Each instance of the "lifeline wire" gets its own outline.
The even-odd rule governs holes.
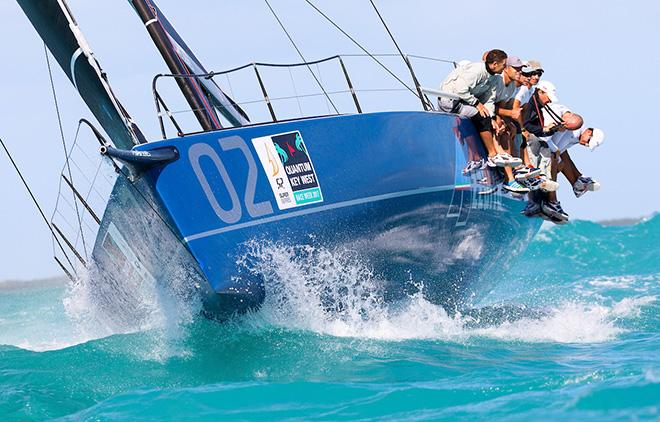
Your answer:
[[[156,207],[149,201],[144,193],[137,187],[123,168],[119,166],[111,156],[105,154],[105,157],[109,160],[117,174],[123,176],[127,183],[145,202],[173,235],[185,249],[186,245],[180,238],[175,230],[159,212]],[[108,146],[108,143],[99,132],[95,130],[91,124],[86,119],[82,119],[79,123],[79,129],[81,123],[85,122],[92,130],[99,143],[103,146]]]
[[[46,44],[44,42],[44,50],[50,81],[54,102],[63,148],[65,162],[71,183],[74,183],[70,166],[68,154],[59,107],[51,68]],[[72,189],[73,199],[81,237],[82,238],[83,248],[85,255],[88,258],[87,248],[82,226],[82,221],[78,206],[78,202]]]
[[[64,255],[71,266],[73,267],[73,265],[64,251],[64,249],[49,222],[37,200],[19,168],[15,162],[10,152],[3,141],[0,137],[0,143],[2,146],[13,166],[19,176],[30,196],[32,200],[42,217],[45,223],[52,235],[56,240],[58,244],[64,253]]]
[[[110,155],[106,155],[113,167],[116,173],[124,177],[128,184],[145,202],[173,235],[182,246],[186,248],[185,243],[180,238],[175,230],[170,225],[166,219],[160,214],[155,206],[149,201],[144,193],[136,186],[132,182],[129,174],[127,174],[124,168],[120,167]],[[109,146],[107,141],[103,137],[93,126],[90,122],[85,119],[81,119],[79,123],[79,129],[82,122],[86,123],[90,128],[100,144],[103,146]]]
[[[279,24],[296,50],[303,61],[303,62],[307,62],[307,61],[298,47],[290,35],[272,7],[268,1],[269,0],[264,0],[273,15],[276,19]],[[309,65],[310,64],[305,64],[328,100],[334,109],[337,114],[340,114],[337,108],[328,95],[323,86]]]
[[[358,42],[340,27],[330,18],[319,9],[309,0],[305,0],[306,2],[327,20],[356,45],[370,57],[384,69],[393,77],[417,97],[421,99],[418,94],[381,62],[372,54]]]

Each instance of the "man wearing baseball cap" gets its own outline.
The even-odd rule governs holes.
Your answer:
[[[556,88],[553,83],[547,80],[542,80],[536,85],[536,89],[543,92],[547,95],[550,100],[549,102],[559,102],[557,95]]]
[[[507,60],[507,66],[503,72],[500,83],[498,84],[495,101],[496,109],[496,126],[500,127],[497,138],[501,146],[506,152],[502,157],[515,166],[521,166],[523,161],[521,158],[512,156],[515,150],[514,141],[516,134],[520,132],[519,123],[521,112],[520,105],[514,106],[514,98],[518,90],[522,86],[521,77],[521,72],[526,63],[516,56],[509,56]],[[524,193],[530,190],[520,183],[514,178],[514,174],[510,166],[504,168],[506,182],[503,186],[503,189],[513,192]]]
[[[589,191],[597,191],[600,187],[600,183],[590,177],[582,175],[569,155],[568,150],[571,147],[578,144],[587,147],[592,151],[604,141],[604,133],[601,129],[590,127],[583,127],[576,130],[563,132],[559,138],[555,143],[560,154],[560,159],[558,164],[559,170],[571,184],[576,197],[580,197]]]
[[[554,84],[546,80],[542,80],[536,85],[536,89],[523,109],[524,135],[526,139],[528,153],[533,165],[541,169],[546,179],[540,187],[544,191],[545,195],[535,191],[530,194],[528,204],[524,211],[526,216],[533,216],[543,213],[553,221],[559,223],[568,222],[569,215],[562,209],[555,192],[559,185],[554,181],[552,166],[553,155],[547,142],[553,134],[564,128],[560,125],[546,124],[543,110],[546,105],[553,102],[558,102],[558,98]]]
[[[530,78],[530,84],[533,86],[539,83],[541,77],[544,72],[544,70],[540,62],[536,60],[529,60],[526,65],[522,70],[523,75]]]

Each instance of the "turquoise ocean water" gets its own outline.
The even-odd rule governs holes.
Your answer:
[[[270,291],[263,309],[222,324],[198,316],[197,304],[158,297],[144,300],[142,318],[116,325],[94,312],[94,292],[62,286],[0,287],[0,420],[36,420],[61,417],[65,420],[318,419],[407,419],[587,420],[660,419],[660,214],[648,220],[629,226],[606,226],[580,221],[561,227],[544,228],[523,255],[499,278],[498,287],[463,314],[450,314],[416,296],[393,307],[385,307],[358,289],[370,286],[370,270],[352,262],[349,255],[318,251],[311,254],[317,281],[342,285],[347,305],[340,313],[328,313],[320,304],[318,283],[311,283],[302,263],[280,251],[272,271],[287,274]]]

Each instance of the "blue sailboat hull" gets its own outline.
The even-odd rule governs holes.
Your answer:
[[[93,254],[102,272],[116,274],[114,283],[127,276],[137,277],[136,287],[145,280],[156,282],[184,274],[205,293],[207,309],[223,315],[261,304],[269,279],[249,268],[254,245],[269,243],[273,248],[300,245],[355,251],[354,256],[369,267],[380,281],[385,300],[397,300],[420,289],[429,301],[447,306],[459,306],[464,300],[489,289],[492,278],[486,275],[495,267],[502,266],[532,238],[540,226],[539,220],[522,217],[523,199],[502,194],[478,195],[484,179],[492,181],[494,175],[483,169],[468,177],[460,173],[466,161],[485,155],[471,122],[449,114],[421,112],[387,112],[306,119],[215,131],[141,145],[134,149],[141,151],[174,146],[179,152],[179,160],[143,172],[134,183],[120,177],[104,216]]]

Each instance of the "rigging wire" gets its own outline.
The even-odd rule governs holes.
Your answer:
[[[65,257],[71,267],[75,268],[71,262],[63,247],[55,233],[43,210],[24,177],[18,166],[14,160],[4,141],[0,137],[0,142],[11,163],[19,176],[22,182],[25,187],[48,229],[64,254]]]
[[[376,5],[373,0],[370,0],[370,2],[381,21],[397,49],[400,55],[407,65],[407,61],[404,55],[397,42],[381,14],[380,13]]]
[[[271,6],[268,0],[264,0],[266,4],[277,21],[282,29],[285,33],[303,61],[303,62],[307,62],[307,61],[298,47],[285,27],[274,10]],[[309,64],[306,64],[306,66],[323,92],[337,114],[340,114],[339,111],[331,99],[316,75],[311,68]]]
[[[179,236],[177,232],[170,224],[164,216],[158,211],[158,207],[150,202],[146,194],[141,191],[136,185],[130,174],[125,170],[126,166],[120,167],[115,160],[115,159],[108,155],[103,155],[108,159],[116,173],[124,178],[128,186],[134,190],[145,202],[162,222],[180,244],[183,246],[184,250],[188,250],[185,243]],[[98,141],[103,147],[111,146],[96,129],[86,120],[82,119],[87,123],[92,130]]]
[[[426,96],[423,93],[420,88],[419,82],[410,63],[408,59],[404,54],[398,44],[395,38],[378,9],[374,1],[375,0],[369,0],[379,18],[397,49],[402,59],[409,70],[414,83],[417,90],[418,95],[421,99],[424,110],[427,110],[430,104],[430,102]]]
[[[337,24],[329,17],[309,0],[305,0],[308,4],[327,20],[336,28],[356,45],[385,70],[400,83],[412,93],[421,100],[419,94],[412,89],[386,66],[381,62],[371,53]]]
[[[54,81],[46,44],[44,42],[44,50],[53,97],[59,128],[67,171],[69,175],[69,179],[73,184],[74,182],[69,162],[69,156],[64,133],[63,127]],[[72,190],[73,199],[81,237],[82,238],[83,248],[85,255],[88,258],[86,243],[83,231],[82,222],[78,206],[78,202],[73,191]]]
[[[304,117],[304,113],[303,112],[298,94],[293,76],[291,69],[292,68],[288,68],[288,70],[292,84],[292,85],[297,102],[300,113],[300,118]]]
[[[125,170],[125,166],[120,167],[114,159],[108,155],[104,155],[109,161],[116,173],[124,178],[128,186],[136,192],[163,223],[176,239],[179,244],[183,246],[184,250],[188,250],[185,243],[179,236],[176,231],[162,214],[158,211],[158,207],[150,202],[146,194],[137,187],[129,172]],[[87,121],[84,118],[79,123],[79,129],[81,123],[85,122],[92,130],[100,145],[105,147],[110,146],[109,142],[105,140],[101,134]]]
[[[319,77],[322,83],[323,81],[322,74],[318,63],[315,64]],[[329,115],[330,113],[330,108],[328,103],[327,100],[325,101],[328,112]]]

